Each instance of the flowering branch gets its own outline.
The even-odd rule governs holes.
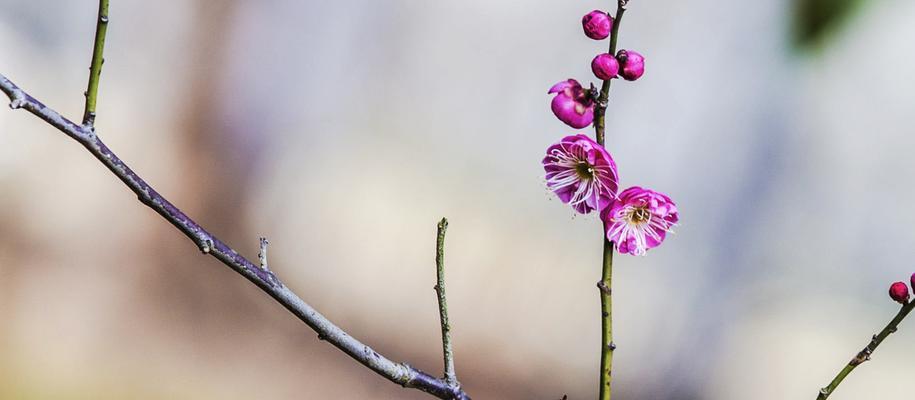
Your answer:
[[[599,289],[601,306],[601,350],[599,400],[610,400],[612,390],[612,366],[613,354],[616,346],[613,341],[612,318],[612,270],[614,245],[606,238],[607,222],[602,221],[601,238],[603,244],[602,271],[601,279],[597,284]],[[596,142],[602,146],[605,146],[605,119],[612,78],[603,80],[599,96],[596,101],[594,123]],[[617,9],[610,35],[610,41],[608,54],[615,54],[617,45],[621,20],[626,10],[626,4],[628,0],[619,0]]]
[[[827,386],[820,389],[816,400],[826,400],[836,389],[843,380],[857,367],[865,362],[869,361],[871,356],[880,344],[891,334],[896,332],[898,328],[898,324],[915,308],[915,301],[909,301],[909,296],[908,289],[904,282],[897,282],[890,286],[890,295],[895,301],[899,302],[903,305],[896,315],[883,329],[880,333],[873,335],[871,340],[862,350],[858,352]],[[911,280],[912,287],[915,287],[915,274],[913,274]]]
[[[449,321],[445,290],[444,271],[444,244],[445,234],[448,226],[448,222],[446,218],[442,218],[437,227],[436,257],[435,257],[437,273],[437,283],[434,288],[437,294],[439,308],[442,336],[444,367],[444,378],[447,383],[456,388],[460,387],[455,372],[453,350],[451,339],[451,327]]]
[[[89,76],[88,87],[85,93],[85,109],[82,124],[92,128],[96,115],[96,106],[100,76],[104,60],[103,54],[108,24],[109,20],[108,16],[109,0],[100,0],[94,44]]]
[[[603,245],[601,278],[598,282],[601,304],[601,354],[599,400],[611,399],[612,359],[616,346],[613,341],[612,312],[612,272],[614,251],[634,255],[645,255],[648,250],[661,244],[680,218],[675,204],[667,195],[635,185],[618,193],[619,176],[616,164],[605,146],[605,125],[610,86],[613,79],[637,80],[644,74],[644,58],[638,52],[617,49],[621,20],[626,10],[628,0],[618,0],[615,18],[605,11],[595,10],[586,14],[581,21],[585,36],[598,41],[610,38],[609,52],[599,54],[591,60],[592,73],[603,82],[599,91],[592,85],[588,91],[575,79],[562,80],[549,89],[548,93],[555,94],[551,103],[551,109],[557,118],[573,129],[580,129],[593,125],[596,141],[583,134],[567,136],[548,148],[542,163],[545,171],[547,185],[560,199],[582,214],[598,211],[602,224],[601,240]]]
[[[129,167],[101,141],[93,126],[108,18],[108,0],[99,0],[99,14],[89,78],[83,124],[79,125],[64,117],[28,94],[4,76],[0,74],[0,89],[10,100],[10,109],[24,109],[56,128],[82,145],[132,191],[137,195],[139,201],[155,211],[195,243],[202,253],[210,255],[260,288],[317,333],[320,340],[325,340],[368,368],[392,382],[405,387],[418,389],[441,399],[452,400],[470,400],[469,396],[452,381],[434,377],[423,371],[406,364],[392,361],[351,336],[301,299],[280,281],[267,265],[267,239],[260,239],[259,267],[210,233],[157,192]]]
[[[600,145],[605,145],[605,118],[612,78],[603,80],[599,95],[596,101],[594,120],[594,125],[596,136],[596,140]],[[618,34],[624,12],[625,13],[628,0],[619,0],[616,14],[610,35],[610,41],[608,54],[612,55],[616,53],[618,40]]]

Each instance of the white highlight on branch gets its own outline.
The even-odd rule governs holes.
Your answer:
[[[260,250],[258,254],[261,269],[265,271],[269,271],[267,260],[267,252],[269,241],[264,237],[260,237],[259,242],[260,240]]]

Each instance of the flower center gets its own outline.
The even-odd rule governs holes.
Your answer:
[[[628,219],[630,223],[638,225],[645,223],[649,221],[651,217],[651,213],[647,208],[643,207],[635,208],[629,213]]]
[[[594,168],[586,162],[579,162],[575,167],[575,171],[582,180],[589,180],[593,178],[594,172]]]

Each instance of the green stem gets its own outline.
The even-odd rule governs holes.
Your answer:
[[[109,18],[108,17],[109,0],[100,0],[93,52],[90,68],[90,73],[88,87],[85,93],[85,109],[83,119],[83,125],[90,126],[94,124],[99,82],[102,66],[104,62],[104,48]]]
[[[610,88],[612,79],[603,81],[595,109],[594,125],[596,133],[596,140],[599,144],[604,145],[605,139],[605,117],[608,101]],[[608,54],[615,55],[617,49],[618,33],[623,15],[626,10],[626,4],[629,0],[619,0],[618,6],[610,36],[610,44]]]
[[[611,396],[612,360],[614,351],[616,346],[613,342],[612,321],[612,275],[613,243],[603,237],[603,244],[602,277],[597,285],[600,291],[602,323],[601,356],[601,367],[599,400],[610,400]]]
[[[904,304],[896,315],[879,334],[873,336],[871,340],[866,347],[856,354],[854,358],[841,370],[828,386],[822,388],[818,394],[817,400],[825,400],[831,395],[842,381],[858,366],[871,359],[870,357],[883,340],[893,333],[897,331],[898,324],[904,319],[915,306],[915,301]]]
[[[612,327],[612,275],[613,243],[606,239],[606,224],[601,229],[601,239],[603,243],[602,272],[602,278],[597,284],[600,291],[601,305],[601,325],[602,329],[601,350],[601,358],[599,396],[599,400],[611,400],[612,359],[616,347],[613,342]],[[605,118],[611,83],[612,79],[603,81],[595,111],[594,125],[597,143],[603,146],[605,142]],[[628,0],[618,0],[618,6],[610,36],[609,54],[615,54],[618,41],[618,35],[621,22]]]

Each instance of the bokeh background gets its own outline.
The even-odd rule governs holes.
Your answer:
[[[546,147],[571,131],[550,115],[547,88],[563,78],[590,80],[589,59],[606,47],[582,36],[578,19],[593,8],[612,8],[611,1],[148,1],[114,0],[96,125],[104,140],[157,189],[240,252],[256,258],[258,235],[271,238],[271,267],[307,301],[380,352],[437,374],[440,369],[440,346],[434,286],[434,224],[443,215],[452,220],[446,245],[448,287],[459,377],[477,399],[587,399],[596,396],[599,341],[599,220],[575,215],[545,189],[540,160]],[[644,258],[619,256],[615,268],[615,399],[810,399],[896,310],[885,289],[915,271],[913,117],[915,110],[915,1],[632,1],[622,26],[620,45],[646,55],[648,73],[638,82],[613,85],[607,146],[619,163],[622,185],[643,185],[671,194],[682,212],[678,233]],[[76,143],[24,112],[1,111],[0,133],[0,399],[252,399],[420,399],[426,396],[389,384],[330,346],[261,292],[208,256],[150,211]],[[81,116],[97,5],[95,1],[0,0],[0,72],[74,120]],[[915,368],[915,326],[909,321],[839,388],[835,399],[907,398]]]

